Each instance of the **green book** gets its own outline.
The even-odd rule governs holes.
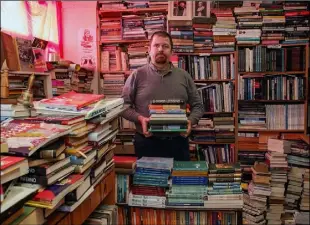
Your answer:
[[[241,172],[241,170],[240,163],[225,163],[223,164],[209,164],[209,173],[228,173]]]
[[[173,170],[178,171],[206,171],[208,170],[208,166],[206,162],[207,161],[174,161],[174,165]]]

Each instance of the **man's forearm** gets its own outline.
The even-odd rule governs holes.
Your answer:
[[[136,122],[135,123],[139,121],[138,118],[138,117],[140,114],[135,111],[136,110],[130,107],[128,108],[120,114],[122,117],[132,122]]]

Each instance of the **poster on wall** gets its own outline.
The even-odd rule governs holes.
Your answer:
[[[79,41],[78,46],[79,50],[80,66],[86,68],[91,69],[95,69],[96,67],[96,32],[94,28],[80,28],[79,30],[78,39]]]

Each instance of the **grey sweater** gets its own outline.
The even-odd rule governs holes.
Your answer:
[[[151,100],[179,99],[183,100],[190,105],[191,112],[188,118],[191,121],[192,125],[197,124],[198,120],[203,116],[204,111],[202,103],[194,82],[190,75],[182,69],[174,67],[171,63],[170,69],[164,73],[161,73],[150,63],[137,69],[127,79],[123,89],[122,96],[124,99],[125,104],[129,104],[130,106],[127,110],[122,113],[121,116],[130,121],[135,122],[137,132],[142,133],[142,127],[138,120],[138,116],[141,115],[145,117],[150,117],[148,107]]]

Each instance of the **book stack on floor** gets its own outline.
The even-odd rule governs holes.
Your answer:
[[[265,213],[267,209],[267,197],[271,195],[271,188],[270,186],[271,174],[268,167],[265,163],[260,163],[256,162],[252,168],[252,180],[248,188],[248,194],[244,194],[245,203],[243,207],[243,224],[261,224],[261,225],[266,223],[265,217]]]
[[[186,132],[187,128],[187,121],[186,110],[183,106],[185,101],[174,99],[169,99],[167,100],[152,100],[149,106],[150,119],[149,124],[149,132]]]
[[[288,173],[287,175],[288,168],[287,155],[291,150],[291,146],[292,142],[284,140],[274,139],[269,138],[267,147],[268,151],[266,154],[266,162],[269,166],[271,173],[271,194],[268,200],[268,205],[269,205],[266,217],[268,224],[277,224],[281,225],[281,216],[284,211],[285,197],[285,184],[287,183],[287,179]]]
[[[208,201],[205,201],[205,207],[212,208],[242,208],[243,204],[243,198],[241,184],[241,169],[239,163],[231,164],[227,163],[225,164],[209,164],[209,178],[208,197]]]
[[[226,143],[233,143],[235,142],[234,129],[234,117],[233,117],[229,114],[221,114],[223,115],[218,114],[220,115],[215,115],[213,118],[214,127],[215,131],[215,142]]]
[[[171,179],[172,183],[167,193],[167,206],[204,206],[204,200],[207,195],[208,173],[208,167],[206,161],[174,161],[173,170]]]
[[[6,210],[1,212],[1,222],[8,213],[15,213],[18,205],[24,198],[23,193],[30,197],[19,206],[22,207],[24,203],[28,206],[23,207],[24,215],[24,221],[33,221],[29,214],[36,215],[36,224],[42,224],[47,217],[56,210],[70,212],[77,208],[93,191],[95,186],[105,175],[109,173],[114,165],[113,160],[113,148],[112,141],[117,132],[118,124],[118,115],[123,104],[123,99],[104,99],[104,96],[71,92],[51,99],[45,99],[34,104],[43,115],[21,119],[17,119],[1,124],[1,135],[8,144],[8,154],[13,154],[26,156],[27,166],[26,174],[15,167],[14,174],[10,173],[10,179],[17,179],[20,183],[3,187],[4,191],[8,190],[18,197],[9,195],[4,200],[1,209]],[[30,192],[21,188],[33,188],[30,196]],[[15,189],[21,193],[17,196]],[[29,206],[37,207],[35,210]],[[5,180],[1,174],[1,180]],[[4,151],[1,147],[2,155]]]
[[[116,194],[115,198],[117,204],[128,204],[128,201],[131,184],[132,179],[131,178],[135,171],[136,165],[137,157],[131,156],[114,156],[113,158],[115,165],[115,170],[116,174],[115,181],[116,190],[118,190],[114,193]]]
[[[288,183],[286,188],[285,205],[285,211],[284,220],[285,222],[290,221],[296,224],[309,224],[309,165],[310,145],[302,141],[294,141],[291,145],[291,151],[287,156],[290,169],[288,176]]]
[[[173,159],[171,158],[144,157],[143,157],[137,161],[137,165],[136,170],[133,177],[133,183],[132,190],[129,195],[129,206],[142,206],[149,207],[164,208],[166,204],[165,190],[168,186],[168,180],[170,176],[173,165]]]

